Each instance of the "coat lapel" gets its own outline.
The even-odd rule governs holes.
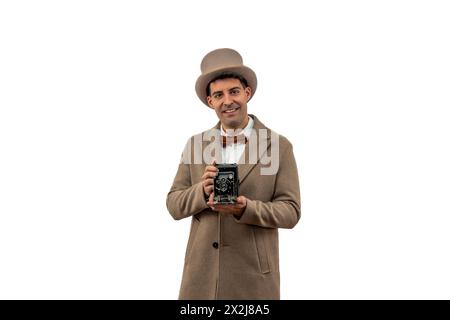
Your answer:
[[[254,122],[252,133],[246,144],[244,152],[238,163],[239,179],[241,184],[251,171],[260,161],[261,157],[265,154],[270,146],[271,138],[270,140],[271,135],[270,131],[255,115],[249,115],[253,118]],[[264,136],[264,132],[266,133]]]
[[[222,162],[222,155],[221,148],[219,144],[218,145],[219,141],[215,141],[214,138],[210,137],[215,136],[218,134],[220,135],[220,122],[218,122],[214,127],[209,130],[209,131],[205,132],[206,136],[202,142],[202,152],[205,152],[206,149],[212,147],[211,143],[215,144],[215,150],[218,151],[214,156],[213,158],[215,159],[217,164],[223,163]],[[206,160],[208,159],[203,158],[203,162],[204,166],[211,165],[212,165],[212,159],[210,162]]]

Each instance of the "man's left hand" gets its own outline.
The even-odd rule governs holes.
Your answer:
[[[208,201],[207,204],[213,210],[219,212],[228,214],[232,214],[239,218],[243,213],[245,210],[247,203],[247,199],[246,197],[241,195],[237,197],[237,202],[234,204],[222,205],[218,204],[214,204],[213,201],[214,193],[211,193]]]

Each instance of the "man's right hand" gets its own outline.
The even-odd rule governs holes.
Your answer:
[[[213,184],[214,178],[217,174],[218,170],[218,168],[213,165],[206,166],[206,167],[201,179],[202,179],[203,190],[206,197],[209,197],[210,195],[213,191]]]

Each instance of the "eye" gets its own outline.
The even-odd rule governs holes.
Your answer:
[[[240,91],[238,89],[234,89],[233,91],[232,89],[230,93],[233,95],[235,95],[239,94]]]
[[[217,93],[212,96],[216,99],[220,99],[222,95],[221,93]]]

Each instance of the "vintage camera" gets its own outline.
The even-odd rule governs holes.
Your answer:
[[[239,184],[238,171],[238,164],[217,164],[216,166],[219,170],[217,175],[214,179],[214,204],[235,204],[237,201]]]

